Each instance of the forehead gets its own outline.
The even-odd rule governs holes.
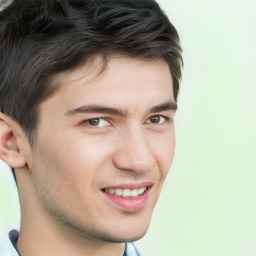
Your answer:
[[[117,55],[113,55],[108,59],[108,63],[106,65],[100,56],[93,57],[89,61],[78,67],[69,71],[62,72],[53,77],[53,84],[60,88],[64,87],[81,86],[91,85],[104,84],[101,88],[103,92],[108,90],[108,82],[112,83],[121,81],[129,83],[129,81],[138,83],[138,85],[142,82],[148,81],[150,87],[151,81],[156,82],[164,82],[170,86],[173,86],[171,73],[169,67],[168,63],[163,59],[153,60],[145,60],[134,58],[125,57]],[[136,89],[131,85],[130,90]]]
[[[144,107],[148,108],[150,104],[160,104],[165,101],[174,101],[173,96],[173,90],[171,73],[167,62],[163,60],[147,61],[139,59],[135,59],[126,57],[113,56],[109,60],[108,64],[104,67],[101,58],[95,58],[90,62],[73,70],[56,75],[54,82],[59,88],[55,95],[41,105],[44,105],[50,102],[55,109],[62,105],[62,110],[68,111],[73,108],[86,104],[92,104],[105,105],[123,108],[132,108]]]

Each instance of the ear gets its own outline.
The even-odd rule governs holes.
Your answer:
[[[19,168],[23,167],[27,164],[26,162],[26,158],[24,150],[22,146],[22,141],[24,141],[24,136],[21,128],[18,123],[13,120],[8,116],[2,113],[0,113],[0,158],[6,163],[10,166],[14,168]],[[24,147],[25,149],[25,144]]]

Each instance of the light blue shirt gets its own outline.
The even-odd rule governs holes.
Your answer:
[[[19,256],[19,255],[12,242],[14,240],[17,240],[18,238],[18,232],[14,230],[8,233],[4,234],[0,237],[0,256]],[[125,247],[125,251],[123,255],[124,256],[140,256],[133,243],[127,243]],[[12,238],[12,241],[11,240]]]

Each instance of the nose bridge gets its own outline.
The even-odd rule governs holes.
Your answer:
[[[118,164],[118,168],[122,169],[131,170],[140,174],[150,171],[155,165],[156,161],[152,152],[150,146],[147,141],[143,129],[140,125],[134,124],[127,128],[124,133],[119,147],[119,151],[117,155],[117,159],[116,163]]]

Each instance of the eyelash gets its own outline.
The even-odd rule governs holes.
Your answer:
[[[155,116],[151,116],[151,117],[147,119],[147,121],[153,118],[157,118],[161,119],[159,120],[164,119],[162,122],[158,123],[149,123],[152,124],[156,124],[160,125],[161,124],[169,121],[170,119],[171,118],[161,115],[153,115]]]
[[[89,119],[85,121],[86,124],[91,127],[104,127],[102,126],[90,124],[90,121],[96,120],[101,121],[99,120],[104,120],[104,122],[108,122],[108,123],[110,122],[106,119],[108,118],[91,118],[93,119]]]
[[[170,121],[170,118],[162,115],[155,115],[150,117],[146,120],[145,124],[146,123],[148,124],[152,124],[161,125],[162,124]],[[105,120],[103,121],[109,123],[108,118],[104,118],[103,117],[99,118],[94,118],[86,120],[81,123],[83,123],[87,124],[90,127],[104,127],[109,125],[103,125],[99,126],[97,123],[96,125],[90,124],[90,122],[95,121],[99,123],[101,119],[102,120]],[[159,120],[163,119],[165,120],[163,120],[158,123],[148,122],[153,118],[159,118]]]

